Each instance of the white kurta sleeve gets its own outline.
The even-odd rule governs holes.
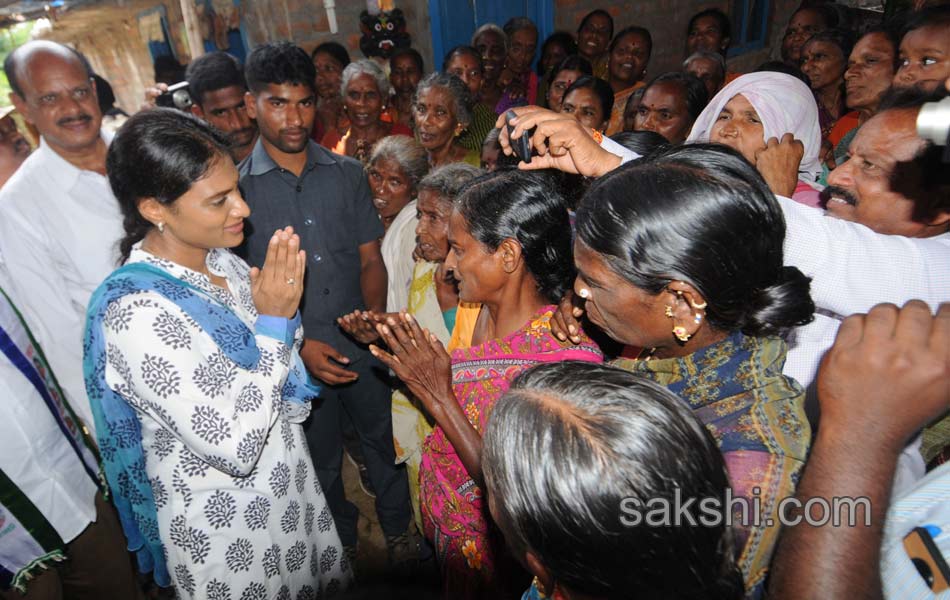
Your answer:
[[[111,304],[104,320],[105,340],[107,356],[106,382],[143,414],[159,422],[181,440],[190,451],[216,468],[233,476],[249,475],[257,463],[269,431],[280,415],[283,385],[289,372],[292,348],[281,340],[256,332],[255,339],[261,354],[257,367],[249,371],[232,362],[209,335],[172,302],[159,295],[149,292],[125,297]]]
[[[862,225],[826,216],[824,211],[802,205],[784,197],[778,197],[785,215],[787,230],[784,248],[786,264],[795,266],[812,279],[811,293],[817,307],[843,316],[866,312],[876,304],[890,302],[899,306],[913,299],[920,299],[934,307],[950,299],[950,239],[947,235],[930,238],[914,238],[879,234]]]
[[[92,431],[94,427],[91,410],[85,391],[82,364],[82,336],[85,307],[91,290],[82,289],[72,273],[63,273],[63,263],[53,255],[46,233],[17,211],[7,211],[0,220],[0,255],[6,275],[5,287],[13,298],[43,350],[60,384],[78,415]]]

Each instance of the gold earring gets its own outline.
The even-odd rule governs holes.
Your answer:
[[[158,231],[159,229],[160,234],[163,234],[165,225],[164,222],[159,222],[157,225]]]
[[[685,343],[691,338],[691,334],[682,326],[675,326],[673,329],[673,333],[676,338],[680,341]]]
[[[705,309],[708,305],[707,301],[700,304],[695,303],[691,298],[690,303],[690,305],[695,309],[700,310]]]
[[[667,305],[665,309],[665,316],[672,319],[674,316],[673,311],[671,306]]]

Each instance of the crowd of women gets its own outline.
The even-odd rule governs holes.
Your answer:
[[[730,19],[713,9],[690,20],[685,71],[659,74],[646,81],[654,39],[642,26],[615,29],[611,15],[596,9],[581,21],[576,37],[560,31],[543,41],[535,70],[538,28],[525,17],[479,28],[468,45],[450,49],[438,71],[426,75],[422,57],[411,48],[396,51],[385,68],[370,60],[351,61],[344,48],[331,42],[315,47],[317,121],[310,136],[321,145],[362,162],[384,232],[381,244],[388,277],[386,311],[359,310],[338,317],[338,326],[385,364],[392,373],[392,428],[397,461],[407,466],[415,524],[436,556],[445,598],[738,598],[763,596],[779,532],[779,502],[794,493],[813,442],[802,383],[783,373],[789,332],[812,321],[815,310],[807,276],[784,261],[785,221],[777,195],[817,208],[828,172],[847,158],[847,146],[893,86],[934,90],[950,76],[950,11],[940,6],[854,34],[834,6],[816,3],[794,12],[778,60],[745,75],[725,72]],[[291,228],[274,232],[263,268],[251,269],[227,250],[241,244],[247,211],[224,140],[198,119],[159,110],[132,116],[109,148],[109,174],[128,232],[124,263],[92,299],[86,345],[87,386],[97,408],[97,430],[135,434],[102,445],[107,475],[135,516],[140,545],[155,545],[154,560],[174,563],[180,586],[208,557],[201,531],[175,527],[177,507],[165,504],[166,488],[201,490],[207,529],[242,518],[248,528],[220,560],[295,577],[294,589],[310,589],[303,581],[318,577],[320,593],[333,594],[351,578],[297,424],[306,418],[313,390],[298,353],[302,333],[298,313],[307,252]],[[606,136],[646,158],[596,178],[551,169],[530,173],[516,167],[501,126],[508,109],[537,104],[575,119],[599,142]],[[705,527],[632,527],[619,520],[623,499],[673,498],[674,491],[686,498],[741,498],[759,503],[762,520]],[[254,558],[255,534],[278,512],[284,541]],[[180,456],[150,481],[141,477],[145,456]],[[165,408],[168,393],[193,398],[193,406]],[[197,346],[203,349],[202,373],[184,361]],[[161,224],[188,222],[172,244]],[[133,316],[154,332],[142,338],[130,324]],[[295,564],[312,543],[311,565]],[[704,59],[720,70],[696,74]],[[138,432],[132,410],[147,416]],[[159,355],[143,340],[162,341]],[[143,223],[160,223],[142,237]]]

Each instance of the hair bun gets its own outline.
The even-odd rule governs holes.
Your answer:
[[[810,295],[810,278],[806,277],[796,266],[782,266],[777,283],[756,291],[751,298],[746,320],[741,329],[747,335],[759,336],[780,335],[792,328],[812,322],[815,308]]]

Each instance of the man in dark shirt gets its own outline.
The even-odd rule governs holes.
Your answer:
[[[301,237],[301,246],[307,253],[307,273],[301,309],[305,340],[300,354],[310,373],[325,383],[306,430],[312,458],[344,545],[353,558],[356,546],[358,509],[345,498],[341,469],[342,454],[341,417],[345,410],[358,432],[370,481],[376,494],[376,508],[393,564],[415,559],[415,551],[406,535],[411,516],[407,476],[403,467],[396,467],[392,431],[390,390],[385,379],[385,368],[364,348],[345,336],[336,324],[336,318],[357,309],[385,310],[387,276],[380,251],[383,228],[372,204],[370,191],[361,164],[352,159],[331,153],[309,139],[315,116],[314,67],[304,50],[283,41],[256,48],[247,59],[245,74],[249,90],[246,100],[248,115],[256,120],[261,134],[250,155],[239,166],[243,194],[252,211],[246,253],[250,265],[262,266],[271,232],[290,224]]]

